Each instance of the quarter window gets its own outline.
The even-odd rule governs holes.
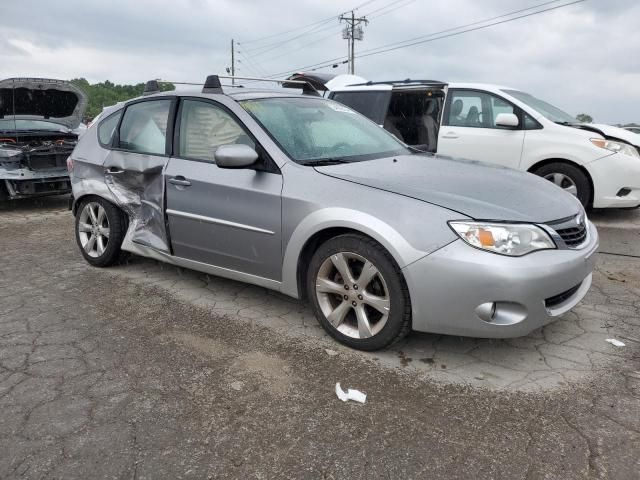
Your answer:
[[[255,143],[235,119],[223,109],[210,103],[194,100],[186,100],[182,103],[180,123],[180,141],[179,150],[181,157],[191,159],[214,162],[214,153],[219,146],[231,144],[244,144],[256,149]]]
[[[121,116],[123,110],[121,110],[112,114],[100,122],[98,129],[98,133],[99,141],[102,146],[110,146],[112,140],[113,134]]]
[[[491,128],[498,129],[502,127],[496,125],[496,119],[499,113],[512,113],[518,115],[518,112],[512,104],[501,98],[495,95],[485,92],[466,90],[459,90],[451,92],[448,117],[445,121],[445,125],[452,126],[459,126],[477,128]]]
[[[172,100],[167,99],[136,103],[126,108],[119,132],[119,144],[120,148],[134,152],[161,155],[165,155],[168,118]]]

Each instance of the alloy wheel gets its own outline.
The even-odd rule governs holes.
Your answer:
[[[321,265],[316,276],[315,289],[319,306],[328,322],[338,331],[348,337],[358,339],[369,338],[379,333],[384,327],[389,317],[390,307],[390,295],[384,278],[379,270],[372,262],[360,255],[352,252],[338,252],[325,259]]]
[[[577,196],[578,192],[577,187],[574,181],[568,176],[564,174],[560,173],[551,173],[544,176],[544,178],[552,182],[574,196]]]
[[[86,254],[94,258],[100,257],[106,250],[109,239],[110,231],[108,218],[105,209],[98,202],[90,202],[85,205],[80,214],[78,225],[78,230],[80,243]]]

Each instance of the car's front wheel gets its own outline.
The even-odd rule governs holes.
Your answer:
[[[99,197],[93,197],[82,201],[78,208],[76,216],[76,237],[77,243],[84,258],[92,265],[98,267],[106,267],[117,263],[122,257],[121,245],[126,231],[126,221],[123,213],[113,204]]]
[[[550,181],[567,192],[577,197],[586,209],[590,204],[592,193],[591,185],[585,173],[579,168],[573,165],[559,162],[553,162],[545,165],[537,169],[534,173]]]
[[[376,242],[364,236],[353,234],[345,234],[331,239],[320,246],[312,257],[307,274],[307,293],[320,324],[333,338],[353,348],[364,350],[376,350],[388,346],[401,338],[410,331],[411,319],[411,305],[407,286],[398,267],[388,252]]]

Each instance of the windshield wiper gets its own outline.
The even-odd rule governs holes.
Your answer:
[[[314,161],[309,161],[304,163],[304,165],[311,166],[327,166],[340,164],[351,163],[350,161],[340,158],[325,158],[327,159],[322,159]]]
[[[559,121],[558,121],[555,121],[554,123],[565,126],[569,126],[580,125],[580,122]]]

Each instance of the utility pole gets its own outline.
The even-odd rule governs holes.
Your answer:
[[[232,85],[235,85],[235,60],[234,43],[234,39],[231,39],[231,67]]]
[[[368,20],[364,17],[356,18],[353,9],[349,16],[345,15],[340,15],[340,21],[343,21],[347,24],[343,30],[343,39],[349,40],[348,45],[348,70],[350,74],[355,74],[355,40],[363,41],[363,29],[361,24],[368,25]]]

